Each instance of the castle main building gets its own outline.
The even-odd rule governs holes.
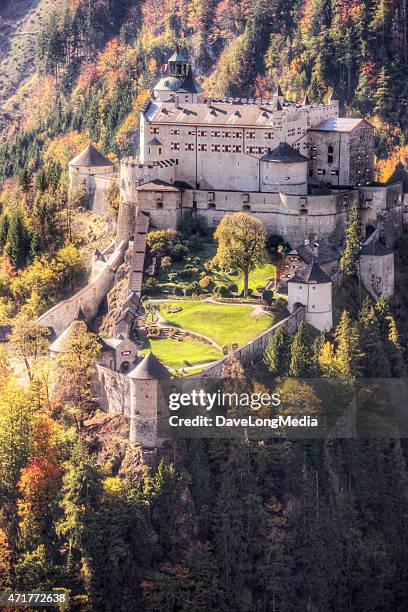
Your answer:
[[[168,61],[162,76],[141,112],[139,158],[124,159],[121,164],[120,179],[122,205],[119,222],[119,238],[128,238],[131,234],[130,225],[137,209],[149,214],[151,225],[158,228],[177,227],[184,214],[195,213],[211,228],[215,227],[224,215],[242,210],[255,215],[263,221],[268,233],[280,235],[294,247],[303,242],[305,238],[327,242],[337,246],[342,244],[348,212],[354,202],[359,201],[359,190],[371,184],[374,178],[374,147],[372,126],[363,119],[339,118],[339,99],[333,92],[327,104],[312,104],[306,95],[301,103],[286,102],[279,86],[271,99],[215,99],[204,96],[194,77],[190,63],[181,54],[174,54]],[[371,217],[381,213],[381,207],[371,212]],[[402,198],[400,193],[395,204],[401,206]]]

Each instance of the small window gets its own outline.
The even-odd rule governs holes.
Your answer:
[[[193,209],[197,209],[197,201],[193,201],[192,204]]]
[[[216,207],[214,203],[209,203],[208,202],[207,209],[212,210],[210,209],[215,209]]]
[[[244,204],[242,207],[242,211],[245,212],[250,212],[251,208],[250,209],[250,205]]]
[[[163,203],[161,202],[157,202],[156,205],[156,209],[163,209]]]

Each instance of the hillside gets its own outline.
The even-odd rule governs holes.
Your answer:
[[[44,21],[45,17],[49,11],[64,5],[67,0],[24,0],[17,2],[10,0],[5,0],[1,3],[0,11],[0,129],[5,130],[10,124],[18,124],[21,117],[17,108],[11,107],[15,112],[7,112],[3,110],[3,106],[7,99],[11,98],[21,85],[31,77],[35,70],[35,57],[36,37]]]

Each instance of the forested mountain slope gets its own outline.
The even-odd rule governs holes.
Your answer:
[[[340,93],[348,114],[369,115],[376,128],[378,154],[384,158],[394,147],[405,146],[407,105],[407,15],[405,0],[168,0],[161,2],[155,0],[99,0],[95,1],[34,0],[21,3],[7,2],[0,7],[1,24],[5,37],[1,46],[2,62],[2,128],[11,143],[16,133],[25,134],[24,140],[37,166],[44,149],[63,134],[84,131],[106,151],[112,150],[117,156],[135,152],[138,111],[148,89],[157,77],[159,68],[177,44],[191,58],[202,85],[207,92],[216,95],[269,96],[279,80],[288,97],[299,98],[306,90],[312,100],[322,100],[333,87]],[[20,172],[29,159],[19,151],[15,156],[7,146],[0,151],[1,172],[5,177]],[[36,35],[23,36],[32,30]]]

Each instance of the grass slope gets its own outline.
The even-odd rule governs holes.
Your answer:
[[[255,316],[251,314],[253,309],[252,305],[236,305],[207,303],[193,300],[193,301],[172,302],[171,305],[181,307],[182,311],[175,313],[168,313],[163,306],[169,306],[168,302],[161,306],[161,315],[169,324],[205,335],[211,338],[220,345],[235,343],[242,345],[261,333],[278,321],[276,315],[269,315],[263,314]]]
[[[221,352],[209,344],[191,338],[180,341],[169,338],[156,340],[152,339],[147,341],[146,347],[143,351],[144,354],[150,350],[167,366],[174,368],[188,367],[211,362],[220,359],[222,356]]]

